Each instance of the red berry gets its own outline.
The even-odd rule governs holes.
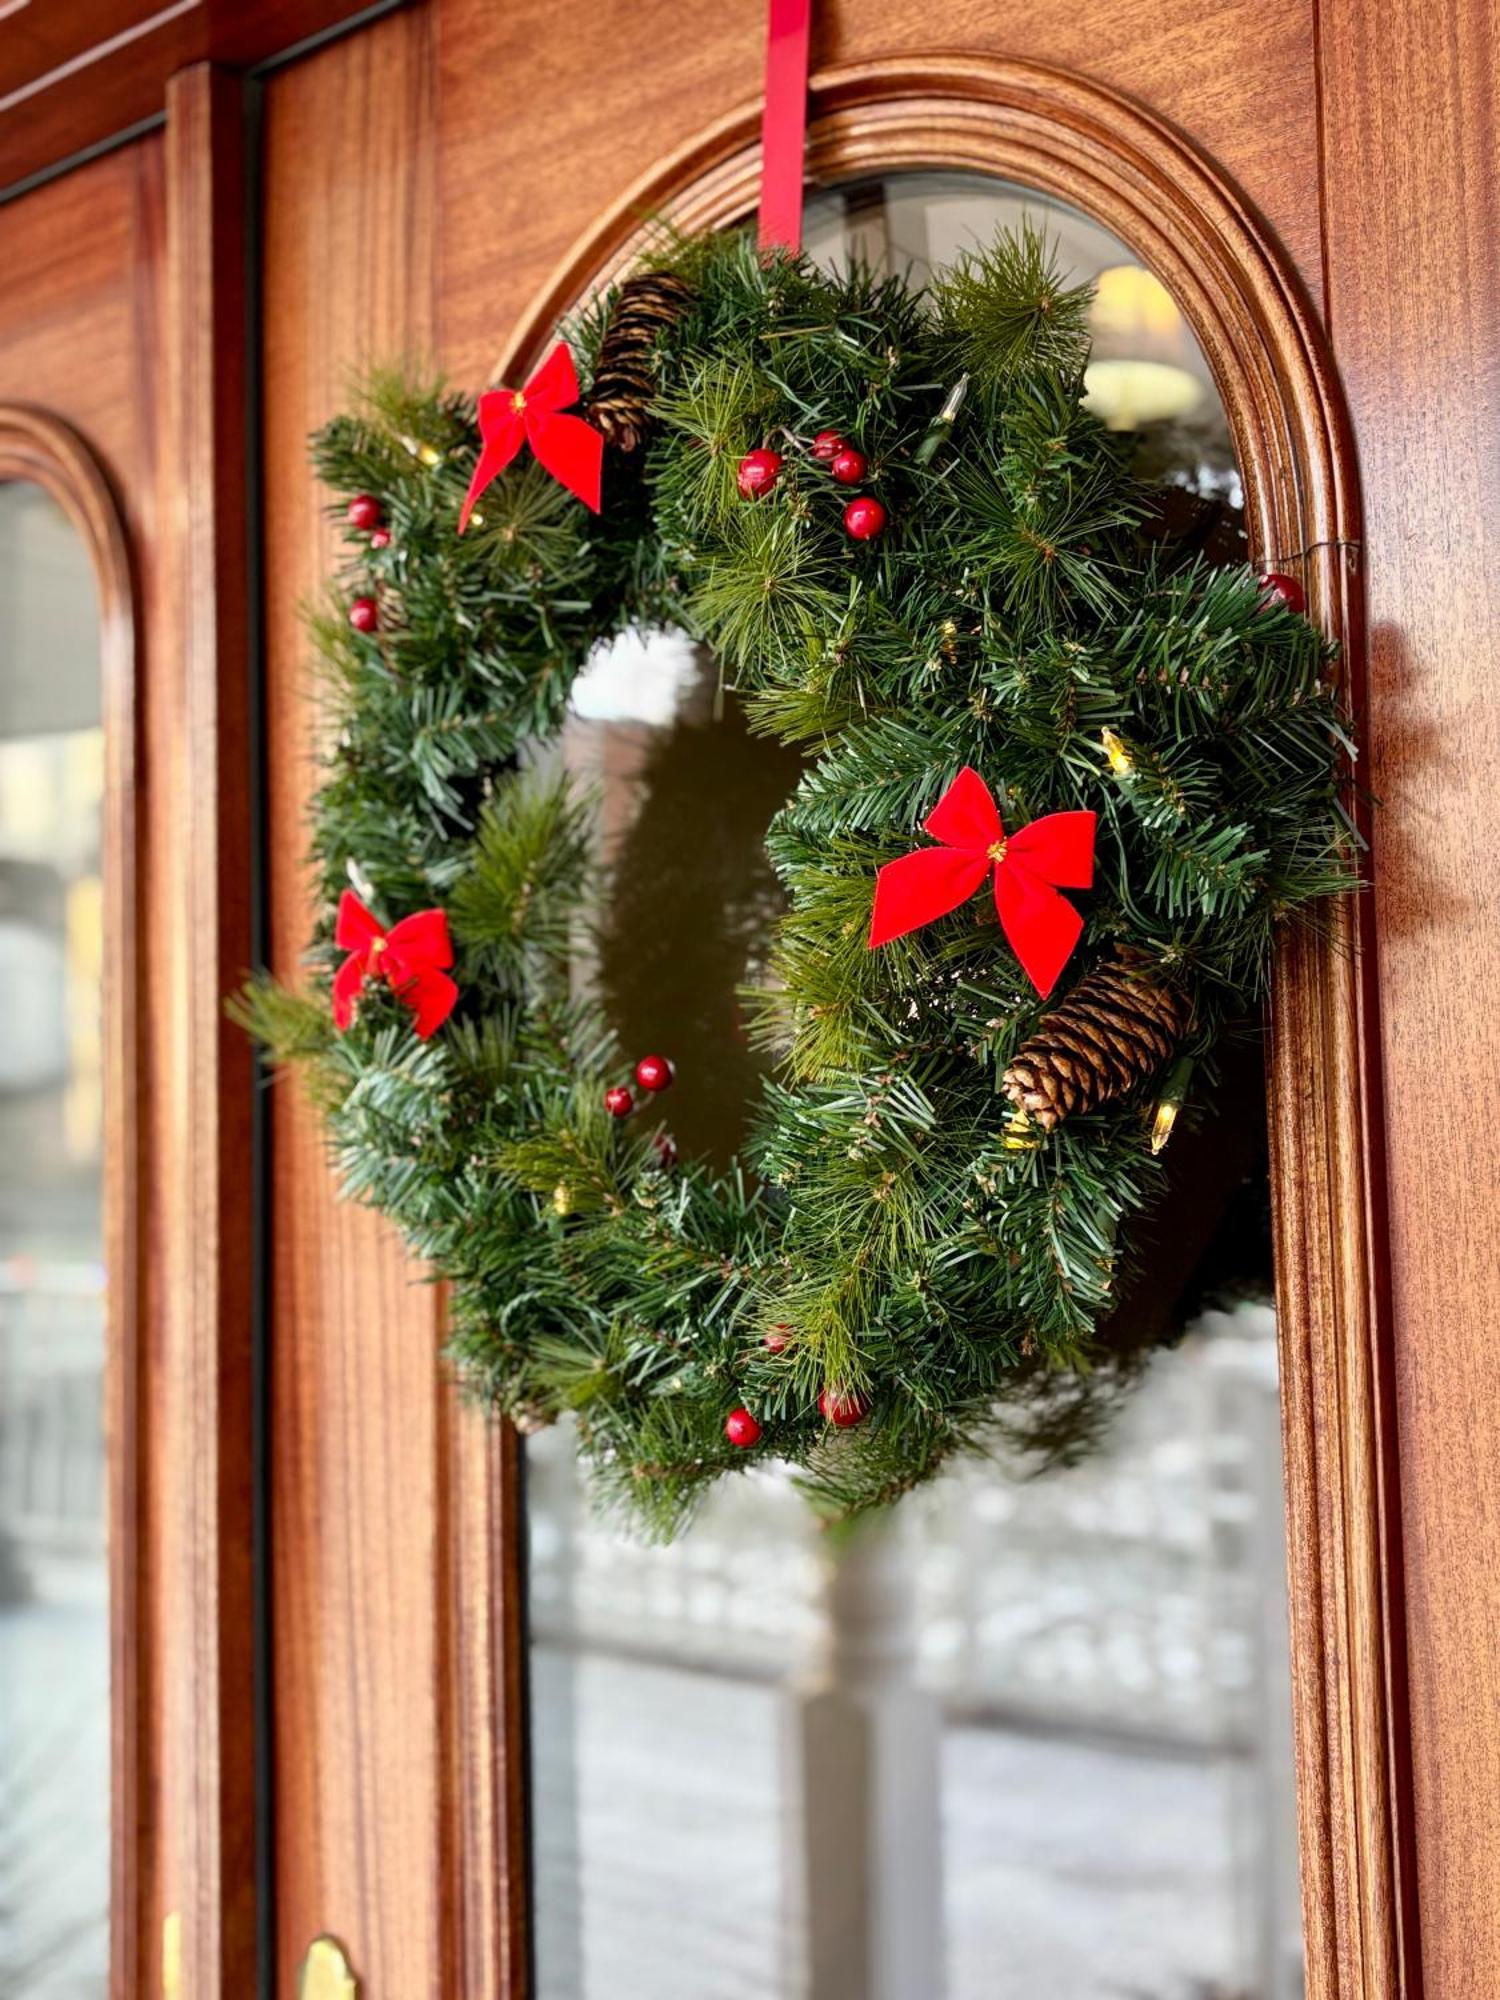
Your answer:
[[[868,1413],[870,1405],[864,1397],[855,1392],[843,1392],[825,1388],[818,1398],[819,1410],[828,1422],[839,1428],[848,1428],[859,1424]]]
[[[378,550],[383,549],[389,546],[391,539],[390,531],[384,527],[378,527],[370,534],[370,548]]]
[[[762,1427],[747,1408],[740,1406],[730,1412],[724,1423],[724,1433],[731,1444],[741,1449],[748,1449],[754,1446],[762,1436]]]
[[[635,1079],[642,1089],[655,1094],[668,1088],[674,1080],[674,1067],[667,1057],[653,1054],[642,1057],[635,1067]]]
[[[1267,572],[1260,577],[1259,582],[1263,597],[1268,603],[1278,602],[1289,611],[1298,615],[1304,614],[1306,607],[1306,597],[1304,589],[1299,580],[1287,574],[1278,572]]]
[[[626,1086],[618,1085],[607,1089],[604,1096],[605,1107],[614,1118],[628,1117],[634,1108],[634,1100],[631,1092]]]
[[[782,455],[768,448],[753,449],[740,460],[737,471],[737,486],[742,497],[749,499],[759,497],[770,491],[776,483],[783,465]]]
[[[875,538],[883,531],[887,523],[886,510],[880,501],[872,496],[864,495],[851,500],[844,509],[843,520],[846,531],[851,538],[863,541]]]
[[[375,496],[365,493],[356,496],[349,501],[346,511],[346,518],[351,526],[360,531],[373,530],[380,525],[383,513],[382,505]]]
[[[862,452],[851,446],[845,446],[834,454],[829,463],[829,470],[835,481],[847,485],[858,485],[865,479],[868,469],[867,460]]]
[[[678,1150],[675,1140],[669,1132],[658,1131],[653,1138],[653,1145],[660,1167],[664,1170],[670,1170],[678,1164]]]
[[[814,459],[823,462],[829,462],[845,447],[845,440],[840,432],[830,429],[825,429],[818,432],[814,438],[811,447],[811,454]]]
[[[780,1323],[764,1335],[762,1343],[765,1349],[772,1354],[781,1354],[790,1346],[791,1326],[785,1323]]]
[[[378,609],[375,599],[367,596],[360,596],[353,599],[349,607],[348,616],[350,625],[357,631],[363,634],[373,633],[379,624]]]

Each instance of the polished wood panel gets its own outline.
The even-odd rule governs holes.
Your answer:
[[[1360,1],[1321,9],[1328,311],[1365,473],[1370,698],[1369,783],[1378,798],[1373,950],[1385,1005],[1382,1028],[1413,1785],[1422,1967],[1429,1997],[1500,1993],[1500,1412],[1492,1321],[1500,1271],[1500,1039],[1496,1026],[1500,941],[1493,859],[1500,836],[1495,668],[1500,632],[1494,577],[1500,557],[1500,402],[1495,392],[1500,310],[1495,283],[1498,17],[1492,4],[1380,7]]]
[[[169,1058],[171,1032],[152,998],[161,964],[152,852],[151,762],[160,742],[151,690],[164,658],[155,634],[168,595],[156,488],[161,402],[158,338],[162,314],[163,184],[161,143],[149,140],[0,211],[0,401],[8,404],[0,442],[0,476],[31,476],[49,484],[79,523],[95,557],[104,619],[106,950],[106,1249],[109,1280],[108,1422],[113,1738],[111,1977],[112,2000],[133,2000],[156,1982],[167,1841],[160,1796],[165,1710],[162,1685],[161,1498],[154,1458],[164,1438],[155,1251],[165,1233],[159,1080]]]
[[[70,0],[66,7],[55,0],[10,0],[0,13],[0,95],[6,96],[67,63],[86,59],[89,50],[117,37],[139,35],[161,10],[161,0]]]
[[[460,1402],[448,1384],[440,1401],[443,1448],[439,1537],[446,1559],[439,1625],[447,1666],[443,1695],[444,1787],[439,1835],[448,1953],[454,1990],[469,2000],[502,2000],[525,1993],[528,1970],[530,1873],[528,1838],[524,1539],[521,1518],[522,1445],[511,1427],[487,1422]]]
[[[498,1990],[481,1965],[494,1894],[493,1843],[505,1812],[504,1772],[486,1769],[499,1691],[487,1636],[494,1603],[494,1490],[479,1463],[472,1488],[451,1485],[484,1437],[454,1432],[440,1359],[441,1305],[380,1219],[338,1203],[318,1122],[292,1085],[273,1097],[272,1453],[278,1973],[287,1991],[313,1935],[334,1932],[370,1992],[413,1999]],[[313,916],[302,856],[319,733],[298,603],[320,593],[339,543],[305,453],[308,432],[346,404],[358,369],[399,355],[431,356],[435,233],[429,15],[399,14],[272,80],[266,99],[264,323],[267,591],[266,649],[272,964],[293,975]]]
[[[587,0],[587,38],[607,66],[607,88],[579,76],[573,38],[557,36],[543,0],[516,0],[502,9],[481,0],[435,0],[440,60],[441,359],[457,380],[481,383],[542,280],[628,189],[653,176],[665,160],[754,103],[761,79],[763,0]],[[815,71],[947,52],[1038,61],[1119,90],[1193,137],[1260,213],[1316,298],[1320,277],[1316,184],[1318,155],[1313,19],[1305,0],[1205,7],[1193,0],[1034,0],[1024,8],[997,9],[986,0],[949,0],[937,13],[919,0],[818,0],[811,51]],[[1265,81],[1266,50],[1275,49],[1275,87]]]
[[[1485,402],[1495,311],[1482,281],[1491,78],[1483,7],[1419,10],[1121,0],[1009,10],[956,0],[939,22],[912,0],[831,0],[819,8],[814,51],[828,165],[845,158],[862,77],[907,91],[936,43],[976,60],[1060,64],[1149,112],[1125,174],[1068,100],[1053,144],[1014,92],[984,102],[1014,172],[1032,162],[1140,245],[1189,302],[1239,422],[1264,549],[1287,563],[1313,540],[1364,540],[1362,568],[1323,548],[1309,566],[1317,605],[1348,643],[1350,687],[1362,701],[1363,579],[1372,589],[1370,707],[1379,891],[1324,944],[1289,946],[1278,969],[1273,1059],[1299,1738],[1313,1991],[1348,1995],[1489,1992],[1500,1984],[1492,1878],[1500,1754],[1492,1686],[1496,1427],[1484,1391],[1495,1194],[1482,1108],[1494,1095],[1494,916],[1473,906],[1485,805],[1474,577],[1489,575],[1480,529],[1496,461]],[[465,1983],[522,1976],[497,1907],[474,1897],[473,1858],[514,1852],[496,1833],[507,1740],[480,1725],[488,1690],[504,1691],[517,1634],[489,1631],[469,1592],[503,1589],[509,1518],[489,1479],[510,1447],[454,1415],[430,1371],[437,1327],[406,1295],[386,1236],[325,1206],[316,1139],[296,1123],[277,1202],[296,1268],[278,1259],[278,1355],[309,1376],[286,1400],[278,1593],[300,1628],[279,1652],[298,1725],[279,1743],[278,1771],[313,1808],[306,1833],[283,1820],[283,1881],[305,1943],[304,1916],[367,1934],[383,1968],[402,1963],[379,1924],[396,1916]],[[431,347],[456,380],[480,384],[540,291],[543,319],[626,242],[640,204],[702,171],[745,174],[763,15],[759,2],[588,0],[586,30],[609,88],[587,77],[541,1],[429,0],[422,25],[372,31],[384,98],[350,49],[325,51],[275,87],[289,108],[272,191],[270,356],[286,390],[266,434],[275,461],[337,400],[336,368],[398,344]],[[289,554],[272,610],[284,622],[279,691],[292,704],[290,598],[317,578],[311,491],[273,463]],[[345,1807],[326,1758],[403,1698],[417,1723]],[[367,1447],[432,1523],[437,1599],[414,1586],[408,1533],[389,1538],[381,1484],[356,1458]],[[1335,356],[1348,376],[1369,496],[1367,530],[1358,529],[1347,442],[1315,323],[1326,285]],[[384,1643],[360,1596],[374,1590],[402,1617],[432,1602],[431,1647]],[[1187,132],[1218,165],[1179,207],[1174,133]],[[408,242],[414,196],[391,188],[392,148],[407,149],[433,242]],[[300,907],[282,921],[292,836],[279,833],[278,953],[288,965],[302,934]],[[992,141],[950,104],[940,112],[947,158]],[[428,1725],[431,1687],[451,1695],[478,1743]],[[1396,1271],[1385,1285],[1383,1155],[1389,1142]],[[865,116],[866,164],[900,135]],[[405,1394],[400,1435],[385,1437],[381,1398]],[[439,1876],[408,1866],[430,1826]],[[321,1659],[312,1635],[325,1599],[335,1641]],[[401,1335],[357,1319],[384,1305],[402,1317]],[[280,781],[288,812],[306,796],[302,769]],[[305,743],[310,725],[289,714],[282,743]],[[1420,1938],[1408,1855],[1420,1851]],[[301,1753],[320,1760],[317,1784],[294,1771]],[[1415,1695],[1407,1770],[1405,1667]],[[317,1425],[338,1394],[337,1438]],[[415,263],[429,289],[401,298]]]
[[[229,69],[243,69],[269,59],[363,11],[366,0],[258,0],[251,6],[236,0],[154,0],[23,0],[17,9],[0,5],[0,190],[165,112],[169,81],[178,71],[207,60]]]
[[[1236,412],[1262,546],[1279,557],[1356,532],[1352,482],[1327,366],[1303,293],[1320,293],[1313,24],[1306,10],[1159,8],[1037,9],[1022,22],[961,5],[943,35],[973,55],[924,64],[931,28],[920,9],[848,3],[819,9],[813,171],[953,161],[1042,181],[1118,226],[1184,296]],[[1375,1996],[1398,1990],[1399,1928],[1391,1889],[1396,1816],[1384,1603],[1385,1559],[1377,1324],[1369,1272],[1371,1194],[1366,1071],[1357,1064],[1360,1001],[1335,950],[1288,963],[1278,1075],[1289,1135],[1312,1117],[1311,1170],[1282,1153],[1282,1232],[1300,1253],[1288,1256],[1289,1463],[1297,1545],[1313,1990]],[[535,0],[503,11],[438,0],[428,12],[439,56],[429,124],[402,138],[422,164],[436,148],[438,285],[432,323],[439,359],[458,380],[482,381],[507,341],[529,342],[627,243],[641,213],[693,181],[703,222],[740,212],[752,198],[761,7],[673,7],[670,36],[621,0],[594,0],[590,39],[620,53],[605,117]],[[333,322],[326,303],[292,280],[272,304],[268,357],[320,330],[344,341],[344,361],[368,352],[374,312],[351,323],[347,293],[377,291],[405,266],[368,202],[389,161],[366,153],[361,176],[348,155],[367,80],[351,56],[332,50],[309,65],[294,99],[323,108],[269,191],[272,218],[308,210],[268,244],[268,273],[285,260],[341,270],[364,228],[363,253]],[[506,1761],[505,1733],[485,1730],[470,1706],[446,1800],[420,1790],[401,1820],[383,1819],[380,1845],[394,1847],[412,1817],[436,1807],[445,1882],[471,1895],[456,1840],[493,1838],[487,1786]],[[358,1481],[322,1481],[317,1515],[300,1505],[292,1530],[322,1543],[278,1562],[278,1595],[311,1604],[306,1571],[363,1562],[407,1603],[404,1555],[360,1556],[344,1543]],[[330,1270],[363,1253],[368,1287],[393,1283],[381,1236],[329,1213],[321,1253],[297,1279],[295,1354],[341,1334],[329,1313]],[[484,1528],[488,1488],[451,1474],[470,1437],[437,1392],[433,1502],[446,1578],[470,1574],[459,1506]],[[516,1606],[474,1671],[464,1664],[474,1610],[459,1587],[438,1614],[438,1664],[472,1690],[520,1647]],[[1145,98],[1163,115],[1145,118],[1112,93],[993,60],[999,53],[1047,54]],[[323,1817],[307,1837],[317,1879],[336,1884],[338,1843],[370,1835],[334,1818],[324,1782]],[[1328,616],[1352,633],[1358,608],[1342,564],[1327,552],[1310,566]],[[340,1430],[364,1438],[394,1380],[379,1356],[362,1405],[341,1411]],[[277,1159],[292,1181],[280,1203],[306,1213],[322,1163],[300,1149]],[[482,1899],[446,1916],[453,1965],[494,1920]],[[1324,1089],[1287,1096],[1303,1030],[1341,1060],[1310,1065]],[[481,1775],[478,1821],[450,1816],[473,1742]],[[1269,104],[1256,76],[1268,33],[1282,50],[1281,85]],[[1171,120],[1188,124],[1229,171],[1214,173],[1177,143]],[[380,1665],[381,1688],[424,1677],[427,1660]],[[341,1673],[301,1659],[291,1699]],[[307,1854],[283,1818],[287,1873],[303,1881]],[[1362,1691],[1352,1698],[1341,1665],[1355,1633]],[[303,931],[278,918],[278,949],[288,963]],[[304,388],[293,399],[309,424],[330,407]],[[360,1958],[358,1921],[307,1909],[349,1935]],[[1290,278],[1277,236],[1301,253],[1302,279]],[[294,442],[272,422],[267,443],[273,460]],[[285,1949],[309,1934],[300,1909],[286,1927]],[[1323,1225],[1333,1203],[1350,1223],[1330,1241]],[[522,1877],[500,1868],[518,1909]],[[491,1543],[486,1589],[501,1584]],[[418,1932],[430,1919],[408,1898]]]
[[[173,1175],[167,1252],[175,1278],[165,1306],[170,1438],[193,1442],[163,1467],[171,1580],[169,1681],[174,1705],[166,1783],[174,1842],[174,1907],[181,1912],[184,1990],[207,1996],[243,1994],[255,1975],[255,1745],[253,1703],[252,1213],[251,1132],[253,1069],[244,1038],[224,1016],[223,999],[251,960],[248,533],[246,524],[244,142],[241,85],[228,75],[201,64],[174,77],[166,100],[168,429],[172,514],[172,732],[164,772],[173,809],[170,847],[157,856],[157,878],[177,925],[171,994],[181,1034],[175,1063]]]

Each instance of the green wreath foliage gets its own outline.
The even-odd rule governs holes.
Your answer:
[[[479,441],[470,399],[384,376],[314,440],[317,469],[337,495],[378,495],[390,543],[353,533],[331,602],[311,623],[332,721],[311,839],[324,905],[304,991],[253,981],[239,1011],[273,1057],[311,1079],[346,1192],[384,1212],[452,1291],[451,1355],[480,1398],[529,1427],[570,1411],[598,1488],[655,1533],[675,1532],[712,1481],[771,1456],[794,1464],[818,1507],[839,1518],[893,1498],[1008,1426],[1053,1446],[1073,1436],[1137,1219],[1161,1184],[1149,1140],[1160,1080],[1018,1148],[998,1079],[1044,1011],[980,900],[874,953],[865,948],[876,868],[921,843],[920,822],[965,763],[986,776],[1009,828],[1058,808],[1097,813],[1096,888],[1075,898],[1087,925],[1055,1001],[1123,940],[1193,992],[1192,1058],[1262,993],[1277,926],[1350,884],[1339,753],[1348,749],[1323,639],[1243,571],[1178,562],[1151,541],[1122,447],[1083,406],[1089,293],[1062,284],[1045,244],[1028,231],[968,257],[925,289],[859,268],[835,277],[787,254],[764,263],[740,236],[675,242],[658,258],[692,286],[692,305],[658,343],[654,434],[643,453],[609,460],[597,519],[527,457],[490,486],[465,537],[455,527]],[[569,960],[589,882],[591,807],[539,752],[560,730],[574,679],[598,643],[626,627],[676,626],[710,647],[755,730],[804,747],[806,771],[766,837],[786,900],[755,1025],[777,1058],[740,1162],[724,1173],[653,1144],[661,1103],[619,1122],[602,1099],[630,1070]],[[385,924],[436,902],[449,911],[461,1002],[430,1042],[390,992],[372,985],[344,1034],[329,1014],[333,908],[352,878]],[[827,426],[864,451],[890,526],[864,545],[844,533],[841,489],[805,448]],[[769,442],[786,454],[775,490],[750,503],[735,488],[741,454]],[[610,310],[608,297],[569,332],[586,381]],[[831,1428],[818,1409],[824,1390],[869,1404],[858,1426]],[[763,1429],[754,1451],[727,1441],[725,1415],[744,1404]],[[950,435],[934,419],[961,377],[968,393]],[[378,630],[350,629],[353,596],[378,600]]]

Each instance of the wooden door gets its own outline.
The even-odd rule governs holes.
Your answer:
[[[461,1411],[441,1366],[442,1305],[374,1219],[336,1204],[316,1125],[292,1090],[275,1092],[257,1129],[247,1059],[219,1004],[259,945],[279,972],[294,968],[309,921],[301,853],[317,735],[298,620],[334,555],[303,445],[364,365],[407,355],[476,388],[626,256],[643,212],[726,225],[754,206],[762,0],[582,0],[566,20],[538,1],[424,0],[360,12],[335,0],[235,9],[10,9],[0,53],[0,479],[48,482],[84,527],[110,611],[109,911],[113,1992],[290,1993],[311,1939],[335,1933],[372,1996],[522,1995],[531,1980],[520,1446]],[[1289,948],[1278,970],[1270,1097],[1307,1984],[1319,2000],[1500,1991],[1500,1730],[1495,1699],[1500,1433],[1488,1336],[1500,1199],[1490,1107],[1500,1084],[1500,926],[1489,894],[1497,435],[1490,247],[1494,21],[1480,4],[1040,0],[1008,13],[973,0],[822,0],[815,11],[809,176],[824,183],[900,167],[966,167],[1048,190],[1102,220],[1169,283],[1210,360],[1232,419],[1259,551],[1302,562],[1317,613],[1344,642],[1375,812],[1372,890],[1326,943]]]
[[[255,1959],[249,1202],[251,1068],[221,1019],[221,993],[250,948],[246,676],[240,348],[222,337],[243,296],[236,254],[239,122],[225,124],[223,90],[201,69],[162,85],[174,108],[170,135],[154,129],[37,186],[21,184],[0,208],[6,282],[0,304],[0,479],[43,490],[83,540],[98,600],[102,770],[103,1337],[109,1652],[109,1910],[97,1912],[114,1996],[157,1991],[188,1935],[208,1983],[230,1985]],[[50,1747],[62,1804],[70,1781],[89,1787],[49,1858],[25,1848],[20,1818],[6,1836],[18,1885],[40,1864],[64,1877],[101,1804],[101,1772],[70,1778],[63,1736]],[[68,1966],[29,1955],[5,1977],[32,1991]],[[11,121],[6,124],[6,166],[37,163]],[[5,80],[24,98],[25,55],[8,42]],[[102,1992],[92,1949],[77,1976]]]
[[[1187,308],[1234,411],[1259,544],[1311,551],[1320,612],[1344,639],[1379,812],[1376,891],[1338,945],[1289,952],[1279,974],[1273,1100],[1308,1980],[1315,1994],[1482,1993],[1500,1980],[1500,1928],[1492,1896],[1500,1735],[1479,1692],[1492,1681],[1494,1429],[1482,1331],[1492,1277],[1493,1148],[1482,1108],[1496,1080],[1496,1039],[1484,1005],[1498,930],[1464,863],[1490,817],[1486,731],[1464,729],[1484,594],[1483,354],[1490,309],[1456,281],[1482,230],[1483,10],[1149,5],[930,8],[839,0],[817,10],[810,169],[815,180],[900,164],[970,163],[1059,191],[1106,219],[1165,276]],[[513,1443],[458,1415],[434,1361],[442,1312],[377,1224],[334,1208],[311,1120],[283,1099],[274,1139],[274,1492],[278,1957],[285,1977],[315,1930],[338,1930],[375,1993],[524,1991],[527,1922]],[[350,365],[395,352],[429,353],[455,381],[482,384],[501,355],[523,360],[561,312],[620,257],[646,208],[726,223],[753,204],[761,6],[586,4],[564,32],[536,0],[502,10],[438,0],[371,26],[272,81],[265,122],[265,392],[273,961],[289,967],[307,924],[297,857],[311,737],[294,610],[330,554],[300,441],[340,401]]]

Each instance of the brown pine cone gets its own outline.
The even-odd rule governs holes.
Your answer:
[[[692,299],[691,288],[673,273],[657,271],[640,274],[626,281],[619,290],[601,345],[592,388],[583,414],[604,436],[607,442],[621,452],[635,452],[647,435],[649,406],[655,392],[654,347],[661,332],[675,323]]]
[[[1184,989],[1160,979],[1148,954],[1118,946],[1113,954],[1088,973],[1058,1006],[1043,1017],[1034,1033],[1014,1056],[1002,1079],[1002,1089],[1011,1102],[1048,1132],[1072,1112],[1088,1112],[1125,1093],[1168,1061],[1190,1026],[1193,1009],[1191,997]]]

